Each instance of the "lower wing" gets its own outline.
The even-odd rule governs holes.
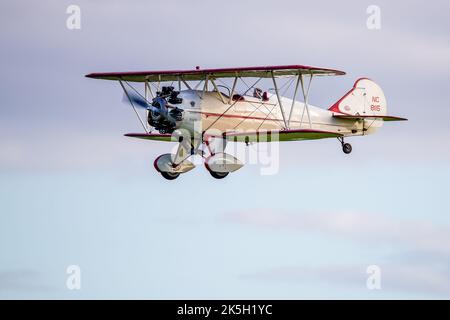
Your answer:
[[[210,135],[206,133],[204,137],[220,137],[225,138],[230,141],[241,142],[261,142],[284,141],[292,141],[311,140],[329,138],[342,137],[343,135],[338,133],[320,130],[304,129],[299,129],[295,130],[284,130],[280,131],[276,130],[269,131],[263,130],[244,132],[225,132],[221,135]],[[169,142],[178,142],[179,138],[170,134],[140,133],[129,133],[124,136],[148,140],[164,141]]]

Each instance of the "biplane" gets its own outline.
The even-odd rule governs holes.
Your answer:
[[[124,97],[130,104],[143,128],[143,132],[124,134],[128,137],[150,140],[174,142],[178,143],[177,151],[173,154],[163,154],[155,159],[154,167],[165,178],[171,180],[193,169],[195,165],[188,158],[199,153],[204,159],[205,167],[214,178],[221,179],[242,167],[243,163],[232,155],[225,152],[228,141],[249,143],[284,141],[296,141],[332,138],[337,138],[345,154],[351,153],[352,147],[344,138],[374,133],[386,121],[398,121],[407,119],[388,115],[385,95],[379,86],[373,81],[367,78],[359,78],[347,93],[327,109],[311,106],[308,101],[312,80],[317,77],[345,75],[343,71],[299,65],[257,67],[206,69],[159,71],[92,73],[85,76],[90,78],[118,81],[124,92]],[[263,79],[270,84],[270,88],[263,90],[258,84]],[[290,86],[293,91],[292,99],[282,95]],[[303,101],[296,101],[299,91],[303,96]],[[138,109],[146,110],[144,120]],[[140,83],[140,89],[136,83]]]

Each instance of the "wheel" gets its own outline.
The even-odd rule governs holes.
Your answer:
[[[173,180],[177,178],[181,174],[179,173],[175,173],[165,172],[161,172],[161,174],[165,179],[169,180]]]
[[[217,179],[222,179],[226,177],[229,173],[230,172],[217,172],[209,170],[208,171],[210,172],[211,176]]]
[[[347,143],[344,143],[342,146],[343,152],[346,154],[350,154],[352,152],[352,148],[351,144]]]

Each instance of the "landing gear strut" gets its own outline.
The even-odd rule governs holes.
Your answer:
[[[344,142],[344,138],[342,137],[341,137],[336,138],[340,141],[342,148],[343,152],[346,154],[350,154],[352,152],[352,148],[351,144],[347,143]]]

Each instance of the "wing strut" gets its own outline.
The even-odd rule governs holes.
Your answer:
[[[214,87],[214,89],[215,89],[223,104],[227,104],[226,103],[223,97],[223,96],[219,90],[213,78],[210,79],[210,80],[212,83]]]
[[[302,77],[301,73],[300,72],[297,78],[294,94],[293,98],[292,99],[292,103],[288,120],[288,128],[290,128],[290,122],[293,110],[295,105],[297,93],[299,85],[300,82]]]
[[[145,100],[148,101],[149,101],[149,93],[152,99],[155,97],[154,96],[154,95],[148,81],[146,79],[144,86],[145,96]],[[151,125],[147,124],[148,132],[150,132],[151,131],[150,126]],[[148,109],[146,112],[146,117],[148,118],[149,113]]]
[[[229,98],[228,104],[231,104],[235,89],[236,89],[236,85],[238,80],[238,76],[236,74],[236,78],[235,76]]]
[[[192,90],[192,88],[190,86],[185,80],[181,74],[180,78],[181,76],[181,80],[186,87],[190,90]]]
[[[199,98],[203,99],[206,91],[208,91],[208,87],[209,75],[207,74],[205,78],[205,80],[203,88],[201,95],[201,97]]]
[[[313,78],[313,74],[311,72],[310,77],[306,91],[305,90],[304,84],[303,75],[300,75],[300,79],[302,90],[303,95],[304,99],[304,106],[300,122],[300,128],[302,125],[303,120],[305,109],[306,109],[307,114],[310,128],[312,128],[312,124],[309,110],[308,101],[311,83]]]
[[[272,75],[272,79],[273,81],[276,94],[278,101],[278,102],[281,112],[284,124],[284,129],[287,129],[287,125],[285,116],[284,111],[280,97],[279,92],[276,81],[274,76],[273,71],[271,71]]]
[[[131,97],[130,97],[128,92],[122,82],[122,80],[119,80],[119,82],[132,107],[138,118],[143,128],[146,133],[150,133],[149,132],[143,121],[140,116],[137,110],[132,101]]]
[[[148,81],[146,81],[145,84],[145,98],[148,102],[149,101],[148,96],[148,94],[149,92],[152,99],[155,98],[155,97],[151,88]]]

